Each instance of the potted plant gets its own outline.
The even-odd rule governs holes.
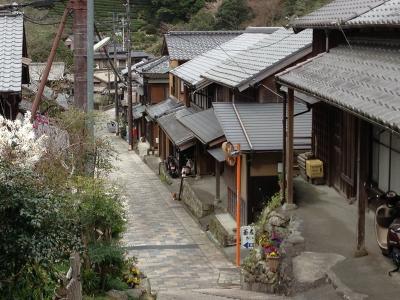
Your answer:
[[[274,232],[273,232],[269,241],[263,245],[265,255],[269,266],[270,271],[275,273],[278,269],[281,256],[280,252],[280,248],[282,241],[282,239]]]
[[[267,259],[268,265],[271,272],[276,273],[278,269],[280,261],[280,255],[278,251],[276,251],[278,250],[270,252],[270,253],[266,255]]]

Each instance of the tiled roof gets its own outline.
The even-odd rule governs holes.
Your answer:
[[[213,47],[214,49],[208,51],[203,54],[198,56],[193,59],[170,71],[173,74],[194,86],[200,85],[207,80],[201,78],[201,76],[218,64],[228,59],[233,55],[237,54],[239,51],[251,48],[255,44],[263,39],[270,34],[258,33],[244,33],[223,44],[218,47]]]
[[[216,117],[213,109],[210,109],[202,111],[178,119],[181,123],[192,131],[195,135],[203,144],[207,144],[223,136],[224,134],[222,129]]]
[[[53,81],[62,79],[64,75],[65,67],[65,63],[63,62],[53,62],[48,78],[48,80]],[[29,71],[31,80],[37,81],[41,81],[42,75],[46,66],[46,63],[31,63],[29,66]]]
[[[304,28],[327,27],[335,27],[339,24],[343,25],[348,21],[362,15],[366,13],[372,9],[386,2],[385,0],[335,0],[317,10],[303,17],[301,17],[293,21],[291,25],[295,28],[300,29]]]
[[[390,0],[381,5],[376,7],[368,12],[358,17],[346,22],[346,25],[361,25],[359,26],[368,25],[400,25],[400,0]]]
[[[165,132],[174,144],[179,147],[189,142],[193,141],[195,137],[193,133],[179,122],[178,119],[191,114],[194,112],[191,108],[181,107],[176,111],[159,118],[157,121],[161,127]]]
[[[228,41],[242,33],[242,31],[172,31],[164,35],[165,39],[165,44],[167,48],[168,54],[171,60],[176,60],[185,61],[190,60],[199,55],[219,45]]]
[[[21,91],[22,71],[23,41],[23,14],[0,14],[0,92],[17,92]]]
[[[156,119],[174,110],[183,105],[181,102],[178,102],[173,99],[169,98],[157,104],[146,107],[146,111],[149,116],[153,119]]]
[[[156,58],[145,63],[137,68],[135,69],[141,73],[150,74],[165,74],[169,72],[169,57],[167,56],[161,56],[163,57]]]
[[[267,103],[263,104],[257,103],[236,103],[236,104],[221,102],[215,102],[213,105],[216,116],[224,132],[226,139],[232,143],[240,145],[242,151],[271,151],[282,150],[283,146],[282,109],[282,103]],[[294,146],[295,149],[309,149],[311,146],[311,134],[312,114],[309,112],[295,117]],[[296,103],[295,106],[295,114],[306,111],[306,106]],[[238,113],[236,115],[234,104]]]
[[[133,119],[140,119],[143,115],[144,111],[145,113],[146,107],[147,106],[140,104],[139,104],[132,107],[132,115]]]
[[[283,84],[294,87],[300,91],[313,95],[318,98],[352,111],[367,118],[393,128],[400,132],[400,50],[396,49],[369,47],[353,45],[352,49],[342,46],[331,49],[329,53],[321,54],[315,58],[277,75],[278,81]]]
[[[312,44],[312,30],[306,30],[298,34],[294,34],[292,30],[281,29],[271,34],[266,36],[248,49],[235,53],[223,62],[217,65],[201,76],[211,81],[233,88],[239,88],[239,90],[246,90],[250,85],[260,81],[272,75],[287,66],[297,61],[312,51],[311,42]]]

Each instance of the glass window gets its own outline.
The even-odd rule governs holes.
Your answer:
[[[381,129],[376,126],[373,130],[372,160],[372,170],[371,179],[377,184],[379,189],[383,191],[392,190],[400,194],[400,136]]]

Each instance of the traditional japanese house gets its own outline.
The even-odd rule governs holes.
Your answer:
[[[281,129],[283,105],[274,81],[274,75],[278,72],[308,58],[312,51],[311,42],[313,33],[309,30],[297,35],[291,30],[280,28],[252,28],[251,30],[211,51],[206,53],[171,71],[172,74],[185,79],[187,86],[193,93],[191,106],[208,108],[211,104],[227,141],[241,145],[242,165],[242,224],[252,223],[256,214],[262,207],[266,200],[279,190],[278,179],[278,164],[282,162],[283,134]],[[311,116],[310,109],[305,105],[297,105],[296,110],[297,116],[296,121],[301,129],[296,133],[296,150],[303,151],[311,148]],[[236,202],[235,173],[233,168],[225,165],[223,174],[228,190],[228,211],[235,217]],[[202,93],[206,95],[207,103],[205,104],[198,95]],[[203,154],[198,156],[200,161],[207,156]],[[216,161],[221,158],[220,154],[215,156]],[[213,149],[214,155],[217,150]]]
[[[146,123],[152,122],[153,131],[157,134],[159,146],[159,155],[164,161],[172,152],[170,145],[170,141],[166,135],[162,133],[162,132],[157,121],[161,117],[175,111],[180,107],[184,105],[172,98],[167,98],[166,100],[162,101],[157,104],[146,106],[145,112],[146,116]]]
[[[184,63],[193,59],[197,56],[202,54],[236,37],[242,33],[242,31],[171,31],[164,35],[162,50],[163,55],[169,55],[169,60],[170,70],[171,70]],[[189,96],[184,86],[184,83],[177,77],[170,75],[169,79],[170,95],[180,101],[186,103],[186,106],[189,106]]]
[[[174,156],[178,164],[179,169],[185,165],[189,159],[193,159],[195,148],[193,147],[196,143],[194,133],[179,122],[180,118],[193,114],[196,110],[184,106],[180,106],[157,120],[160,130],[160,156],[164,159],[170,155]]]
[[[391,190],[400,193],[400,95],[399,91],[400,73],[400,1],[396,0],[383,1],[375,0],[358,1],[354,0],[336,0],[316,11],[293,22],[294,29],[299,33],[308,28],[313,28],[313,49],[317,56],[283,72],[277,76],[277,83],[287,88],[287,113],[288,127],[287,160],[288,204],[293,203],[293,130],[297,129],[293,121],[294,93],[303,93],[314,99],[313,112],[313,139],[312,148],[316,157],[323,161],[325,178],[328,185],[337,190],[344,198],[358,200],[358,218],[357,255],[365,254],[365,215],[368,187],[372,184],[375,191],[379,193]]]
[[[127,63],[127,52],[122,46],[118,45],[114,48],[113,46],[108,46],[108,58],[104,51],[99,51],[94,54],[94,63],[96,69],[104,70],[109,68],[109,57],[113,62],[115,58],[117,62],[115,67],[121,70],[125,68]],[[144,59],[150,59],[154,57],[152,54],[146,53],[145,51],[133,50],[131,52],[131,61],[133,65],[139,62]]]
[[[137,128],[138,136],[141,137],[145,137],[147,141],[152,149],[158,149],[158,142],[159,138],[158,133],[158,127],[154,126],[154,122],[149,118],[146,119],[145,112],[145,105],[149,106],[160,103],[160,102],[168,98],[168,90],[169,80],[168,76],[169,68],[169,61],[167,56],[156,58],[142,64],[134,69],[137,76],[137,80],[139,84],[137,87],[141,94],[140,105],[133,109],[133,113],[134,123]]]
[[[169,60],[169,70],[170,70],[191,59],[235,37],[241,33],[240,31],[177,31],[175,32],[170,32],[164,35],[164,40],[162,53],[168,56]],[[189,96],[186,91],[182,82],[177,78],[173,78],[170,74],[169,79],[169,96],[167,101],[174,100],[182,105],[189,107]],[[162,126],[159,136],[160,148],[159,154],[164,159],[171,154],[177,154],[177,159],[182,156],[178,154],[182,147],[176,144],[169,134],[163,131]],[[169,118],[175,118],[176,128],[179,128],[183,125],[178,121],[176,113]],[[186,156],[193,159],[194,149],[188,150],[186,147],[184,152],[192,154]],[[157,130],[157,126],[153,126],[153,143],[158,138],[154,138]],[[147,123],[150,124],[156,120],[148,114]],[[189,147],[193,147],[196,143],[192,143]],[[170,147],[173,150],[169,151]]]
[[[18,106],[21,100],[22,84],[26,84],[29,83],[29,70],[27,64],[23,64],[27,61],[27,51],[23,17],[22,13],[2,11],[4,12],[0,12],[0,114],[9,119],[15,119],[19,111]]]

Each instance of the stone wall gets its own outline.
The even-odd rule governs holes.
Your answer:
[[[209,230],[213,236],[219,243],[220,245],[224,247],[231,246],[236,244],[236,237],[233,233],[229,233],[224,227],[221,223],[216,216],[213,216],[209,224]]]
[[[185,179],[183,182],[183,187],[182,192],[181,199],[186,205],[189,209],[197,218],[201,218],[205,216],[210,214],[213,210],[214,209],[213,205],[205,203],[204,203],[198,198],[193,190],[189,184]]]
[[[241,275],[241,283],[242,289],[266,293],[292,295],[297,289],[297,285],[293,275],[293,257],[297,256],[300,252],[304,250],[304,240],[301,235],[299,228],[299,221],[281,211],[277,212],[267,210],[264,214],[265,220],[256,224],[263,229],[255,227],[257,231],[263,230],[267,232],[281,231],[281,235],[284,239],[280,247],[281,256],[279,266],[277,272],[272,272],[267,261],[263,248],[260,246],[256,246],[244,263]]]

